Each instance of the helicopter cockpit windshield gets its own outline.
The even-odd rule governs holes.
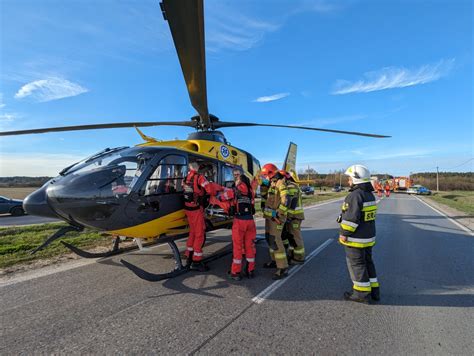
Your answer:
[[[120,147],[118,148],[105,150],[73,166],[62,174],[62,180],[65,185],[60,187],[62,197],[101,198],[118,198],[128,195],[141,174],[148,161],[154,157],[154,153],[148,152],[147,149],[137,148]]]

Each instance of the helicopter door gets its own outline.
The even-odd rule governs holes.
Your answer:
[[[172,153],[163,157],[156,163],[146,179],[142,184],[138,192],[138,199],[130,204],[127,210],[129,216],[134,215],[146,216],[151,219],[167,215],[182,209],[183,207],[183,183],[187,173],[187,159],[186,155]]]
[[[233,171],[234,167],[230,165],[227,164],[223,164],[221,168],[221,185],[222,185],[227,188],[232,188],[235,184],[234,178],[233,175]]]

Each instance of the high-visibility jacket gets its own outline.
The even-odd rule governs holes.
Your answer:
[[[282,217],[286,219],[288,211],[288,191],[286,181],[284,177],[280,179],[272,182],[268,190],[267,199],[265,204],[264,217],[270,219],[277,217],[275,215]]]
[[[340,235],[347,236],[347,241],[338,240],[342,244],[350,247],[363,248],[375,245],[376,233],[375,221],[377,208],[376,199],[372,193],[373,189],[370,183],[364,183],[362,184],[354,185],[350,192],[346,197],[343,204],[340,219]]]
[[[293,219],[304,220],[304,213],[302,201],[302,193],[298,184],[291,180],[287,180],[286,183],[288,192],[287,196],[288,218]]]

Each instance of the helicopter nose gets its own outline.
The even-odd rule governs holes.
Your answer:
[[[57,218],[58,216],[51,208],[48,203],[47,198],[47,192],[46,194],[47,185],[45,185],[27,196],[23,202],[23,208],[28,214],[37,216]]]

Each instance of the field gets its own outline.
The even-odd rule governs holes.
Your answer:
[[[0,269],[4,269],[4,273],[10,267],[21,264],[32,263],[38,261],[48,261],[52,263],[56,262],[59,257],[71,253],[57,240],[43,250],[31,256],[30,251],[39,245],[61,227],[65,225],[64,223],[51,223],[38,225],[21,227],[10,227],[0,229]],[[92,249],[105,246],[111,246],[112,242],[111,238],[95,231],[87,230],[81,233],[75,232],[69,232],[63,240],[74,245],[84,249]],[[329,191],[318,192],[313,196],[304,196],[303,205],[311,205],[321,201],[345,196],[347,192],[334,193]],[[261,216],[260,205],[259,199],[256,203],[257,216]],[[3,188],[13,191],[21,188]],[[34,190],[34,188],[23,188],[26,189]]]
[[[39,188],[40,187],[0,187],[0,196],[3,196],[8,198],[19,199],[23,200],[25,197],[31,193]]]
[[[474,191],[451,191],[447,192],[441,192],[437,193],[435,192],[430,196],[426,197],[439,203],[444,204],[448,206],[471,215],[474,214]]]

